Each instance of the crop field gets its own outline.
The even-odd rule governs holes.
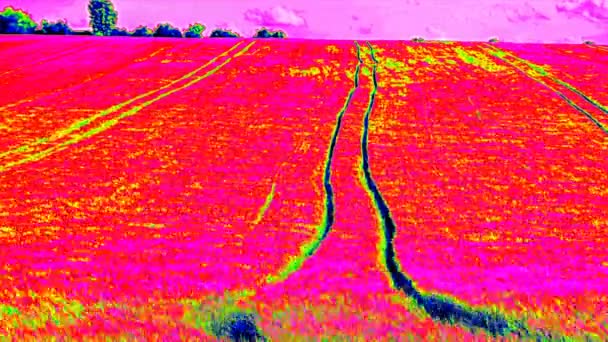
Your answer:
[[[66,337],[78,340],[238,340],[238,334],[278,341],[416,340],[608,340],[608,81],[608,46],[441,42],[196,39],[5,36],[0,41],[0,337],[35,341]]]

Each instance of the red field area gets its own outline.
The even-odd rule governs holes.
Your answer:
[[[89,45],[91,41],[87,41],[80,37],[78,38],[57,36],[55,41],[66,39],[73,39],[72,43],[66,48],[66,44],[49,44],[48,39],[35,35],[20,36],[12,35],[5,35],[0,42],[0,48],[6,52],[10,52],[10,58],[3,58],[0,62],[3,76],[12,72],[16,69],[19,70],[25,69],[35,65],[42,64],[46,61],[51,60],[60,56],[66,56]]]
[[[358,87],[353,89],[358,59],[354,41],[111,39],[94,37],[24,38],[0,38],[1,51],[25,57],[46,44],[55,57],[22,64],[2,60],[1,69],[22,92],[0,94],[0,245],[0,334],[32,340],[53,336],[165,339],[209,338],[208,313],[234,307],[255,307],[262,319],[259,326],[267,336],[280,341],[356,336],[363,340],[488,340],[486,332],[473,335],[462,325],[437,322],[393,287],[384,262],[380,219],[363,179],[361,139],[373,84],[371,51],[362,43]],[[586,332],[607,337],[608,254],[605,250],[608,204],[606,155],[608,140],[601,130],[555,94],[473,44],[373,42],[378,61],[377,92],[369,125],[369,161],[373,175],[398,227],[394,243],[401,268],[423,290],[447,294],[472,305],[496,306],[519,315],[534,327],[550,328],[571,336]],[[123,58],[93,59],[93,54],[121,50]],[[332,215],[328,237],[318,241],[327,213]],[[317,240],[320,248],[307,256],[302,246]],[[267,276],[288,275],[284,280],[268,284]],[[578,89],[594,96],[591,87]],[[61,78],[60,66],[70,66]]]
[[[605,234],[608,222],[607,167],[605,156],[608,146],[605,134],[583,116],[549,91],[512,69],[486,61],[475,65],[465,63],[454,50],[460,45],[430,44],[417,45],[377,43],[380,64],[397,66],[379,73],[380,90],[370,125],[370,162],[373,174],[390,208],[398,228],[395,244],[403,270],[415,280],[421,288],[451,295],[472,304],[497,304],[516,311],[540,310],[544,314],[537,320],[563,327],[569,333],[578,328],[605,335],[602,324],[606,319],[606,295],[608,291],[608,257]],[[569,321],[574,307],[585,319]]]
[[[505,51],[514,53],[517,56],[537,65],[542,66],[544,65],[547,72],[563,81],[568,83],[607,107],[608,105],[608,83],[606,80],[605,72],[608,67],[608,49],[582,45],[544,45],[536,44],[524,45],[500,43],[495,45]],[[603,121],[608,122],[608,113],[603,113]]]
[[[135,303],[164,298],[180,298],[241,288],[253,288],[268,275],[279,271],[308,239],[313,238],[324,207],[323,169],[336,114],[342,106],[352,81],[342,70],[353,70],[356,60],[351,42],[329,48],[326,44],[310,45],[315,51],[303,51],[296,45],[257,42],[246,54],[232,61],[209,78],[142,109],[135,115],[122,119],[115,126],[43,159],[11,168],[1,175],[7,188],[1,201],[3,210],[10,213],[4,220],[6,234],[3,249],[3,263],[8,265],[6,289],[42,291],[51,286],[68,297],[90,305],[100,298]],[[56,110],[53,119],[57,125],[74,121],[69,112]],[[274,187],[272,199],[265,213],[259,211]],[[88,105],[75,101],[72,105],[89,109]],[[83,136],[87,126],[71,134]],[[112,88],[107,84],[97,82],[101,90]],[[100,119],[89,126],[104,125]]]
[[[149,47],[137,40],[132,49],[121,56],[112,52],[121,49],[120,40],[103,40],[100,49],[92,49],[42,64],[36,72],[31,72],[31,67],[22,72],[16,72],[6,78],[12,80],[7,85],[12,91],[5,91],[2,97],[4,106],[0,108],[4,114],[0,123],[0,130],[4,133],[0,139],[0,144],[9,150],[33,144],[36,139],[47,139],[51,141],[57,138],[57,134],[67,135],[72,132],[61,132],[68,127],[77,125],[87,118],[111,115],[118,108],[126,106],[134,107],[156,93],[172,86],[177,82],[186,82],[213,68],[215,64],[205,65],[213,58],[230,49],[235,42],[221,42],[216,44],[196,45],[192,42],[177,46],[168,44],[166,39],[151,43]],[[71,70],[68,75],[43,72],[44,68],[54,70],[58,68]],[[73,44],[83,44],[76,40],[64,40],[65,49],[70,49]],[[106,59],[95,59],[98,53],[114,56]],[[19,91],[13,91],[20,86],[27,86]],[[62,113],[70,114],[59,119]]]

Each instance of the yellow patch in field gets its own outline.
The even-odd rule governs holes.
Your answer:
[[[5,238],[14,238],[16,235],[16,229],[12,227],[2,226],[4,227],[0,227],[0,239]]]
[[[490,232],[481,236],[481,240],[484,242],[488,242],[495,241],[499,240],[499,236],[493,232]]]
[[[326,51],[330,53],[335,54],[339,53],[339,48],[338,50],[337,46],[333,45],[329,45],[326,47]]]
[[[604,186],[590,186],[589,188],[588,186],[588,191],[592,194],[600,196],[608,196],[608,187]]]
[[[161,223],[139,223],[131,222],[127,224],[129,225],[127,226],[139,226],[148,228],[153,229],[161,229],[165,227],[165,225]]]
[[[502,220],[502,217],[498,216],[488,216],[485,218],[486,222],[497,222]]]
[[[506,190],[510,188],[509,187],[508,185],[488,184],[486,184],[488,187],[493,189],[493,190],[501,192]]]
[[[69,257],[68,260],[72,262],[89,262],[90,260],[90,258],[88,257]]]
[[[320,75],[321,71],[318,67],[314,66],[308,69],[289,68],[289,73],[291,77],[300,76],[308,77],[309,76],[315,76]]]
[[[592,225],[596,228],[598,228],[602,225],[606,225],[608,222],[599,220],[600,219],[595,219],[592,221]]]

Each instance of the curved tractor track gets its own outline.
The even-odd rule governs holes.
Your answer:
[[[363,179],[361,180],[376,208],[383,234],[383,259],[387,270],[393,283],[393,287],[414,300],[416,304],[434,319],[445,323],[456,324],[466,327],[474,332],[480,329],[486,331],[494,336],[503,336],[514,334],[519,337],[533,338],[546,340],[556,338],[540,329],[532,332],[523,321],[508,319],[499,313],[484,309],[476,309],[460,303],[446,296],[429,292],[425,293],[417,288],[413,279],[403,272],[398,261],[393,243],[397,228],[395,223],[391,216],[390,210],[373,178],[369,162],[368,143],[369,120],[374,104],[375,97],[378,90],[377,69],[378,62],[375,57],[372,45],[366,42],[371,52],[374,63],[372,75],[374,85],[369,100],[369,104],[364,117],[361,145]]]
[[[331,230],[335,220],[335,214],[334,191],[331,182],[331,167],[338,138],[344,114],[348,109],[353,97],[359,86],[359,80],[362,62],[358,48],[357,51],[357,68],[356,66],[353,82],[353,86],[350,90],[342,108],[337,114],[336,121],[327,153],[323,175],[323,187],[325,194],[325,199],[322,223],[318,229],[318,237],[301,248],[302,253],[298,256],[282,271],[277,275],[271,275],[267,277],[267,283],[275,283],[285,280],[291,274],[297,271],[304,263],[309,258],[317,251]]]

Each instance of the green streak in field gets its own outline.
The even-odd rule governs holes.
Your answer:
[[[70,326],[77,324],[77,321],[83,317],[83,313],[85,309],[82,303],[76,300],[68,301],[63,298],[53,298],[50,300],[45,300],[39,303],[40,306],[31,313],[22,313],[18,308],[4,305],[0,305],[0,320],[6,321],[10,321],[12,327],[18,329],[24,327],[33,330],[41,329],[45,327],[48,321],[58,327]],[[60,312],[55,307],[59,305]],[[35,296],[29,295],[33,298]]]
[[[238,47],[243,42],[238,42],[228,50],[210,60],[202,66],[183,76],[163,86],[140,95],[104,110],[88,118],[80,120],[66,128],[58,131],[50,137],[36,139],[35,143],[25,144],[15,149],[0,153],[0,158],[11,154],[23,152],[29,150],[29,148],[51,141],[51,142],[60,139],[81,128],[88,125],[93,121],[113,113],[134,102],[168,88],[180,82],[193,77],[196,74],[230,52]]]
[[[518,57],[510,53],[507,53],[495,47],[488,44],[483,44],[490,47],[491,49],[484,48],[484,50],[498,58],[540,84],[549,89],[565,101],[572,107],[584,115],[603,131],[608,134],[608,128],[591,114],[577,104],[561,92],[545,82],[541,79],[535,77],[534,72],[539,73],[542,77],[546,77],[574,92],[586,101],[590,103],[605,113],[608,113],[608,109],[596,101],[590,98],[569,84],[560,80],[547,72],[541,67]],[[524,69],[503,57],[508,55],[518,61],[525,64],[533,70],[533,72]]]
[[[459,58],[465,62],[466,63],[471,64],[475,66],[479,66],[480,64],[480,62],[474,57],[470,55],[465,51],[461,48],[456,48],[455,50]]]
[[[0,306],[0,318],[1,318],[6,315],[16,315],[20,314],[20,312],[18,308],[9,305],[5,305],[3,304],[1,305]]]
[[[487,55],[480,53],[476,51],[468,53],[464,48],[457,47],[454,50],[457,54],[459,58],[465,63],[484,70],[490,72],[495,72],[501,69],[498,65],[489,60]]]
[[[438,64],[438,63],[432,56],[428,56],[424,58],[424,61],[429,64],[431,65]]]
[[[582,97],[588,102],[594,105],[599,109],[606,114],[608,114],[608,107],[607,107],[603,105],[599,102],[591,97],[585,94],[584,93],[573,86],[561,80],[554,77],[552,77],[553,80],[563,86],[576,93],[580,96]]]
[[[585,94],[570,84],[552,75],[548,72],[542,67],[538,65],[517,56],[513,54],[510,54],[493,46],[491,46],[494,50],[485,49],[492,54],[504,60],[503,57],[508,55],[521,62],[525,64],[532,69],[542,76],[547,77],[572,91],[584,99],[584,100],[593,105],[606,114],[608,114],[608,108],[590,96]],[[509,63],[508,61],[505,62]]]
[[[404,62],[390,58],[387,58],[384,63],[386,68],[390,70],[398,71],[402,71],[407,70]],[[369,76],[371,76],[371,72],[370,71]]]
[[[254,222],[254,224],[258,224],[262,219],[265,213],[268,209],[273,199],[273,198],[275,191],[275,183],[273,183],[272,186],[271,191],[267,196],[265,202],[261,208],[260,209],[256,218]]]
[[[372,74],[370,69],[366,67],[363,67],[361,71],[363,74],[363,75],[371,77]]]
[[[62,143],[17,161],[8,163],[0,167],[0,172],[12,167],[41,159],[53,153],[63,150],[69,146],[106,130],[117,124],[121,120],[137,113],[142,109],[170,95],[187,88],[196,83],[197,83],[213,74],[233,59],[229,58],[218,66],[201,76],[195,78],[182,86],[175,88],[141,104],[121,114],[117,117],[104,122],[99,126],[89,130],[80,135],[77,135],[73,138]],[[244,52],[250,48],[255,42],[252,42],[241,51]]]

